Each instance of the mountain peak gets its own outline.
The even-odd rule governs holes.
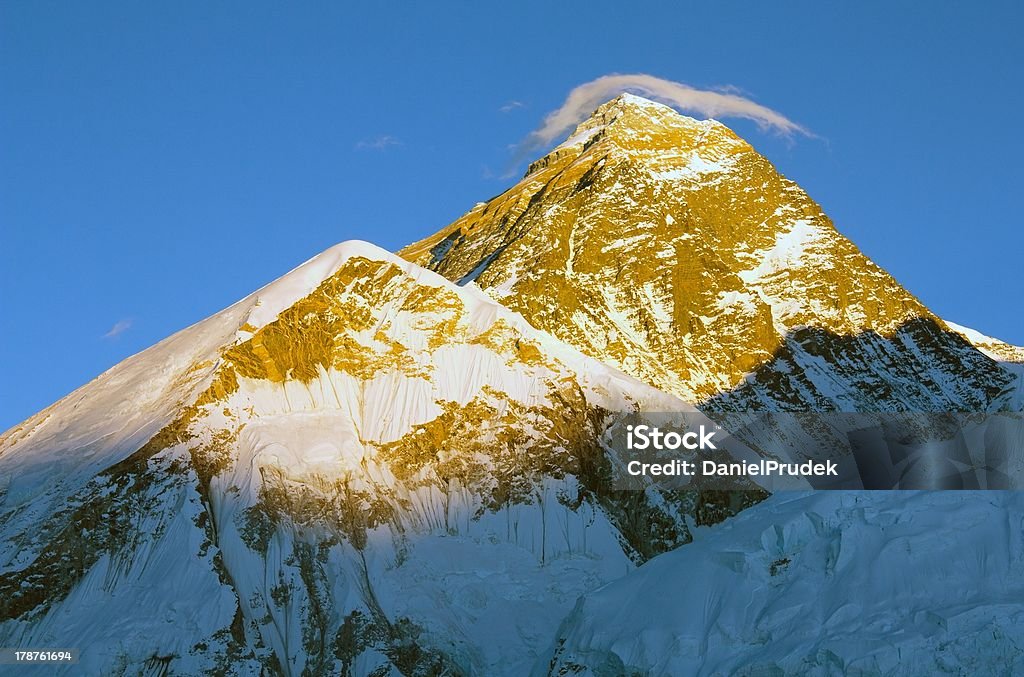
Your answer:
[[[288,307],[297,300],[307,295],[333,274],[351,258],[356,257],[393,262],[394,256],[373,244],[359,240],[348,240],[335,245],[308,260],[269,284],[261,288],[238,303],[248,305],[255,304],[249,312],[247,322],[254,327],[261,327],[276,318],[279,312]]]
[[[883,396],[854,385],[839,393],[827,376],[809,390],[803,375],[816,358],[795,337],[821,336],[838,351],[859,340],[871,351],[890,351],[893,362],[906,358],[895,334],[913,332],[953,352],[963,351],[964,373],[986,372],[971,385],[958,376],[957,393],[908,389],[885,405],[918,408],[987,406],[978,384],[1007,380],[988,360],[942,329],[924,305],[838,233],[819,205],[738,135],[714,120],[699,121],[641,97],[625,93],[600,106],[569,139],[532,165],[521,182],[431,237],[405,248],[400,254],[455,281],[471,281],[533,324],[586,353],[688,401],[703,401],[740,388],[750,373],[763,367],[787,394],[777,398],[788,406],[832,406],[850,409],[877,406]],[[856,366],[871,371],[867,358]],[[787,363],[774,373],[772,364]]]
[[[633,94],[625,92],[599,106],[589,118],[606,119],[610,122],[617,122],[621,125],[639,127],[663,125],[683,125],[690,127],[723,126],[718,121],[709,118],[701,120],[683,113],[667,104]]]
[[[662,113],[675,113],[676,111],[669,106],[641,96],[627,92],[624,92],[604,104],[599,108],[610,107],[616,107],[620,108],[633,107],[648,109]]]
[[[599,106],[588,118],[579,123],[572,133],[547,156],[530,166],[528,174],[575,149],[588,148],[603,139],[625,151],[642,151],[693,150],[702,145],[739,143],[746,147],[750,147],[726,126],[712,119],[700,120],[685,115],[667,105],[629,93],[623,93]]]
[[[712,154],[718,156],[753,150],[751,146],[725,125],[713,119],[700,120],[684,115],[671,107],[630,93],[623,93],[597,107],[590,116],[578,124],[567,138],[545,155],[528,166],[525,177],[529,177],[541,169],[566,162],[573,162],[585,156],[601,157],[614,148],[625,153],[649,156],[653,153],[666,153],[671,156],[701,152],[714,148]]]

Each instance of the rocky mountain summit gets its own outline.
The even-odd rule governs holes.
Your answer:
[[[663,105],[627,93],[603,105],[562,144],[533,164],[521,182],[433,235],[400,251],[402,256],[462,284],[473,282],[531,323],[586,353],[686,400],[721,409],[837,410],[985,410],[1003,407],[1015,378],[948,327],[837,231],[822,210],[798,185],[779,174],[769,161],[720,122],[688,118]]]

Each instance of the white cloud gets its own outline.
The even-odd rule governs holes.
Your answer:
[[[580,85],[571,91],[561,107],[547,115],[540,126],[526,137],[517,147],[517,162],[528,151],[547,146],[563,137],[579,123],[591,114],[599,105],[624,92],[634,93],[684,111],[715,118],[740,118],[754,121],[763,129],[770,129],[786,136],[797,134],[813,137],[810,131],[774,110],[759,104],[740,94],[740,90],[729,85],[706,90],[645,74],[610,74]]]
[[[117,321],[103,336],[103,338],[112,339],[117,337],[132,327],[133,321],[129,318],[125,318]]]
[[[371,139],[359,141],[356,145],[356,149],[365,149],[383,151],[390,147],[402,145],[400,140],[390,135],[381,135]]]
[[[508,102],[499,108],[499,111],[503,113],[507,113],[518,108],[522,108],[525,104],[522,102],[517,100],[513,100]]]

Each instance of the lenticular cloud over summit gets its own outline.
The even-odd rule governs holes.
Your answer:
[[[800,134],[812,137],[811,132],[782,114],[731,91],[702,90],[680,83],[645,74],[610,74],[577,86],[570,93],[561,107],[547,115],[539,128],[530,133],[518,148],[519,153],[546,146],[563,136],[592,112],[601,103],[623,92],[637,93],[685,112],[691,112],[710,117],[731,117],[752,120],[764,129],[772,129],[784,135]]]

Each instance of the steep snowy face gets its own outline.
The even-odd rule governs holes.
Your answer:
[[[154,346],[122,362],[79,389],[0,436],[0,458],[10,474],[0,474],[0,502],[23,502],[53,487],[52,477],[60,477],[65,489],[74,489],[79,478],[88,478],[140,448],[191,404],[215,377],[223,348],[234,344],[275,318],[280,311],[314,290],[325,279],[331,276],[355,251],[381,251],[366,243],[348,242],[328,250],[223,311],[177,333]]]
[[[963,337],[981,352],[999,363],[1004,370],[1016,376],[1016,384],[1008,387],[1006,395],[998,397],[996,401],[1001,402],[1004,408],[1009,411],[1024,411],[1024,347],[1013,345],[952,322],[946,321],[946,326]]]
[[[1024,499],[1016,492],[825,492],[812,495],[777,495],[727,523],[698,532],[693,543],[655,559],[623,579],[583,597],[560,628],[548,654],[536,663],[534,675],[851,675],[1020,674],[1024,667],[1024,611],[1018,601],[1024,596]]]
[[[946,325],[954,331],[960,334],[980,350],[996,360],[1011,365],[1024,365],[1024,347],[1012,345],[993,337],[987,336],[975,330],[946,320]]]
[[[474,289],[457,287],[443,278],[363,242],[336,246],[238,304],[130,359],[0,439],[0,645],[52,645],[74,637],[88,652],[87,672],[260,670],[261,666],[287,674],[384,669],[422,670],[443,664],[456,673],[493,672],[494,666],[529,662],[579,593],[689,539],[684,498],[611,491],[601,438],[606,414],[626,410],[681,411],[686,404],[578,353]],[[492,559],[501,564],[492,574],[506,583],[482,590],[460,572],[485,570]],[[444,586],[463,587],[475,601],[463,614],[448,610]],[[522,637],[497,644],[491,634],[503,622]],[[532,604],[558,579],[560,591],[546,605]],[[481,621],[467,627],[465,613]]]
[[[535,325],[583,351],[679,397],[725,409],[751,406],[791,409],[983,409],[992,406],[1013,377],[950,331],[917,300],[836,231],[818,205],[733,132],[715,120],[697,121],[643,98],[624,95],[601,106],[566,141],[533,165],[518,184],[434,235],[403,250],[399,254],[464,285],[472,281]]]

